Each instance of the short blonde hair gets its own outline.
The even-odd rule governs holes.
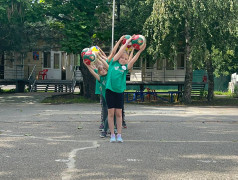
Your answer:
[[[99,64],[97,68],[99,73],[102,69],[105,69],[107,71],[108,71],[107,68],[105,68],[105,65],[104,67],[101,63],[100,66]]]
[[[123,54],[127,54],[126,55],[129,59],[129,54],[126,50],[122,52],[124,53],[121,54],[122,57]]]

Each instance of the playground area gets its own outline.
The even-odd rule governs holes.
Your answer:
[[[5,94],[0,96],[0,111],[1,115],[0,126],[0,152],[1,164],[0,179],[31,179],[48,180],[105,179],[128,179],[132,180],[177,179],[238,179],[238,158],[237,154],[238,142],[238,133],[237,129],[238,123],[238,108],[233,106],[202,106],[198,107],[188,106],[155,106],[145,105],[141,103],[137,104],[125,103],[127,129],[123,129],[124,143],[109,143],[109,137],[103,139],[99,137],[98,127],[100,123],[100,113],[101,107],[99,103],[58,104],[54,105],[39,103],[50,94],[47,93],[25,93]]]

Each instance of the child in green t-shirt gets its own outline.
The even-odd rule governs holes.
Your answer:
[[[136,61],[139,57],[141,53],[145,48],[146,47],[146,43],[143,44],[141,48],[131,60],[129,62],[129,54],[125,51],[129,42],[131,41],[134,36],[133,36],[123,45],[122,45],[120,49],[112,59],[109,64],[106,87],[106,99],[108,107],[108,120],[109,126],[111,133],[111,137],[110,142],[116,142],[116,138],[113,130],[114,128],[114,114],[116,115],[117,127],[117,141],[119,142],[123,142],[123,140],[121,136],[122,122],[122,110],[124,102],[124,98],[123,93],[126,88],[126,73],[127,75],[129,69],[131,69]]]
[[[102,137],[106,137],[106,133],[105,128],[107,131],[107,126],[109,125],[105,124],[107,117],[107,107],[105,97],[104,99],[100,88],[100,86],[101,86],[99,81],[96,78],[95,89],[95,94],[99,94],[100,95],[100,99],[101,109],[102,107],[101,112],[101,123],[99,127],[99,130],[102,131],[101,136]],[[107,59],[107,57],[105,53],[99,48],[98,59],[99,57],[101,61],[105,61],[108,62]],[[95,72],[98,73],[98,69],[96,69]]]
[[[102,109],[101,112],[101,123],[99,127],[99,130],[102,131],[100,137],[106,137],[107,132],[108,128],[108,122],[107,118],[108,110],[105,97],[105,92],[106,78],[108,67],[108,62],[106,54],[99,48],[99,52],[97,54],[97,60],[89,65],[88,65],[84,63],[89,70],[92,75],[96,78],[95,89],[95,94],[99,94],[100,96],[100,101]]]
[[[99,56],[97,58],[97,62],[93,64],[88,65],[85,63],[84,63],[92,75],[96,78],[96,82],[98,85],[98,91],[100,92],[101,98],[102,111],[101,115],[102,119],[102,123],[103,127],[101,129],[102,131],[100,137],[106,137],[108,129],[108,114],[107,116],[108,110],[105,97],[105,91],[107,75],[108,67],[108,61],[105,61],[105,59]]]
[[[108,121],[106,120],[108,115],[108,109],[106,104],[106,100],[104,99],[103,98],[101,94],[100,96],[100,101],[102,106],[101,117],[101,121],[102,121],[100,126],[99,129],[102,130],[100,137],[106,137],[108,125],[107,123],[105,124],[103,123]],[[103,60],[109,63],[115,55],[118,48],[121,43],[125,37],[126,36],[122,36],[117,42],[113,48],[109,56],[107,58],[107,55],[103,52],[101,48],[99,48],[98,59],[99,57],[102,62]],[[125,116],[124,107],[123,105],[122,114],[122,123],[124,128],[127,128],[125,120]],[[96,89],[99,85],[99,82],[96,80]],[[116,118],[114,116],[114,123]],[[113,124],[116,126],[116,123]],[[96,90],[95,91],[96,93]],[[115,130],[116,132],[116,129]]]

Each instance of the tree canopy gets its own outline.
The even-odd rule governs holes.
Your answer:
[[[237,0],[166,0],[116,0],[115,27],[115,40],[126,34],[144,34],[147,39],[147,52],[150,56],[149,61],[154,61],[161,58],[170,59],[172,62],[179,51],[186,52],[187,72],[191,74],[191,69],[206,69],[212,74],[209,79],[209,83],[213,80],[213,75],[227,75],[238,70],[238,6]],[[80,53],[83,48],[96,44],[102,47],[108,47],[111,43],[111,29],[112,7],[112,1],[106,0],[81,0],[77,1],[61,0],[0,0],[0,52],[7,51],[27,51],[38,47],[36,43],[39,39],[46,41],[44,48],[50,50],[53,46],[70,53]],[[188,85],[191,81],[191,77],[189,77]]]
[[[236,60],[234,59],[237,48],[237,13],[238,15],[237,7],[238,5],[236,0],[229,0],[225,1],[221,0],[203,0],[199,1],[193,0],[182,0],[178,1],[170,0],[166,1],[160,0],[153,0],[153,10],[150,17],[147,20],[144,27],[148,42],[148,53],[150,53],[155,60],[159,58],[167,58],[173,61],[174,57],[181,47],[185,47],[184,51],[187,52],[187,59],[186,63],[190,63],[193,65],[193,69],[198,68],[205,68],[209,71],[211,69],[213,75],[214,71],[221,73],[230,66],[227,62]],[[227,65],[223,66],[222,67],[221,62],[222,62]],[[214,79],[211,75],[210,82]],[[189,71],[187,67],[186,72]],[[191,84],[191,77],[189,82]],[[191,71],[192,65],[189,70]]]

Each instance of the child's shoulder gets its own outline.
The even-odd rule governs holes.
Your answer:
[[[109,65],[114,65],[118,63],[118,61],[114,61],[113,57],[109,63]]]

